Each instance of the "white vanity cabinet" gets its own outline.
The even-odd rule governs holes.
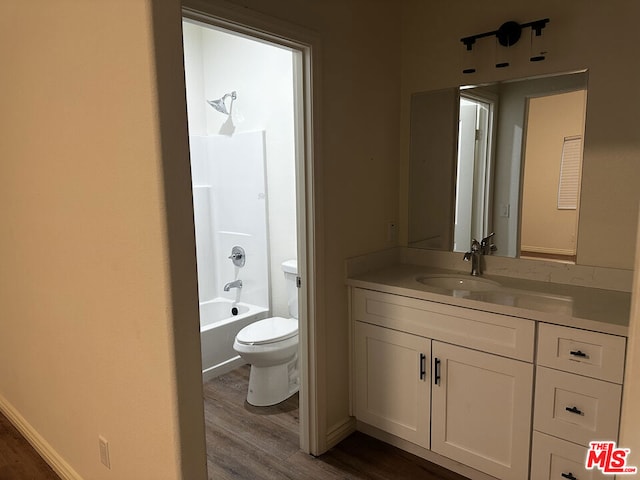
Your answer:
[[[358,420],[446,457],[500,479],[524,480],[528,479],[531,424],[535,322],[527,320],[368,290],[353,288],[351,300],[353,324],[354,368],[354,413]]]
[[[589,441],[617,441],[619,424],[626,341],[623,337],[561,326],[539,323],[538,345],[532,457],[531,480],[569,479],[582,480],[605,478],[598,470],[586,470],[585,463]]]

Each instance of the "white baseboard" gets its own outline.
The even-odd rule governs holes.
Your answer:
[[[333,447],[346,438],[351,434],[356,431],[356,422],[354,417],[348,417],[343,421],[339,423],[332,426],[327,432],[326,442],[327,444],[327,450]]]
[[[575,249],[565,249],[545,247],[537,246],[525,245],[521,245],[521,251],[528,252],[545,254],[558,255],[564,255],[569,256],[576,255]]]
[[[239,356],[235,356],[235,357],[202,371],[203,382],[206,382],[212,379],[224,374],[232,371],[247,363]]]
[[[0,397],[0,410],[16,428],[20,433],[32,446],[37,452],[49,465],[62,480],[82,480],[82,478],[57,452],[26,420],[1,394]]]

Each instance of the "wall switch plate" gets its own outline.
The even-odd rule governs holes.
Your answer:
[[[500,204],[500,216],[505,218],[509,218],[510,214],[510,204]]]
[[[111,468],[110,464],[109,445],[107,440],[104,437],[100,436],[98,438],[99,442],[99,446],[100,460],[103,465],[110,469]]]

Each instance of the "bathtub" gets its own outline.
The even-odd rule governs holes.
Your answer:
[[[236,335],[242,328],[258,320],[269,317],[268,309],[253,305],[242,303],[235,304],[230,300],[222,298],[200,303],[200,319],[202,366],[203,381],[207,381],[220,375],[229,372],[245,363],[233,349],[233,343]],[[232,308],[237,308],[237,314],[233,315]]]

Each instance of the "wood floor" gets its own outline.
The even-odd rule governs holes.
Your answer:
[[[7,418],[0,414],[0,480],[60,480],[59,478],[49,466],[20,434],[16,428],[11,424]]]
[[[241,368],[204,384],[208,471],[210,480],[339,480],[467,480],[461,476],[360,433],[355,433],[325,454],[317,458],[299,451],[298,395],[276,406],[259,408],[250,406],[245,400],[248,383],[249,367]],[[61,480],[4,416],[0,415],[0,480]]]
[[[249,374],[248,366],[237,370],[212,380],[204,384],[208,467],[210,480],[277,480],[290,479],[311,480],[356,479],[387,480],[466,480],[465,478],[422,459],[360,433],[355,433],[325,454],[317,458],[299,451],[298,395],[276,406],[257,408],[250,405],[245,401]]]

